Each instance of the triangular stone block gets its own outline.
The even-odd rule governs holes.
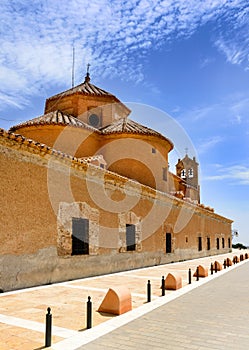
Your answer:
[[[132,310],[132,303],[131,294],[128,288],[123,286],[119,286],[117,287],[109,288],[109,289],[102,302],[100,306],[99,307],[98,311],[112,314],[116,315],[120,315],[131,310]]]

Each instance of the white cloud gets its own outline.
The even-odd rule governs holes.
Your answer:
[[[185,111],[181,110],[181,115],[180,113],[179,120],[184,124],[190,124],[194,126],[201,125],[206,127],[210,126],[212,129],[214,120],[219,121],[219,125],[225,128],[232,125],[237,124],[237,125],[246,124],[248,120],[249,103],[249,99],[246,94],[239,94],[229,95],[225,97],[218,103],[213,104],[205,106],[198,106],[194,107],[190,110]]]
[[[249,51],[249,40],[248,36],[249,26],[248,18],[249,12],[249,7],[248,2],[244,1],[237,1],[236,6],[239,6],[239,11],[230,11],[226,12],[223,19],[227,24],[223,30],[221,29],[218,33],[218,38],[215,42],[215,44],[220,51],[225,55],[228,62],[239,65],[243,64],[246,71],[249,69],[249,61],[248,57]]]
[[[185,1],[181,0],[133,0],[129,1],[123,0],[73,0],[69,2],[65,0],[56,0],[50,1],[36,0],[29,2],[22,0],[1,0],[0,29],[1,33],[0,42],[0,66],[2,86],[2,93],[6,93],[14,98],[18,89],[21,100],[39,91],[42,87],[53,84],[70,85],[71,77],[72,53],[72,45],[76,50],[76,83],[81,82],[87,62],[92,63],[91,70],[95,75],[119,77],[123,79],[138,81],[143,80],[143,67],[142,60],[152,47],[156,48],[174,37],[188,37],[201,25],[210,20],[217,19],[219,15],[229,15],[231,7],[245,11],[240,5],[244,1],[234,1],[232,5],[229,0],[208,0],[201,2],[194,0]],[[239,62],[241,56],[237,53],[232,55],[227,53],[231,60]],[[220,39],[225,49],[229,45]],[[236,21],[244,21],[242,14]],[[20,104],[16,99],[14,103]],[[7,103],[11,103],[11,97]]]
[[[249,185],[249,167],[242,165],[237,165],[229,167],[218,169],[217,174],[211,176],[207,176],[202,179],[205,180],[218,181],[227,179],[228,180],[232,180],[232,184],[245,185]]]
[[[212,57],[205,57],[207,58],[202,58],[200,62],[200,68],[204,68],[214,62],[216,60]]]
[[[202,141],[197,147],[198,155],[203,154],[209,151],[210,151],[210,149],[214,148],[217,144],[221,143],[224,139],[223,137],[219,136],[214,136],[212,137]]]

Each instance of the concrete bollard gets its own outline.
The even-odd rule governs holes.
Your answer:
[[[215,272],[223,270],[222,269],[222,264],[220,262],[216,261],[215,260],[214,266],[215,264]]]
[[[199,265],[198,267],[199,277],[207,277],[208,275],[208,268],[203,267],[205,266]],[[197,271],[196,271],[194,275],[196,278]]]
[[[109,289],[101,304],[98,309],[99,312],[104,312],[116,315],[120,315],[126,312],[131,310],[132,308],[131,294],[128,288],[124,286],[116,286],[114,287]]]
[[[166,290],[176,290],[180,288],[182,288],[182,277],[179,275],[175,273],[173,274],[169,273],[166,278],[165,281],[165,286]]]

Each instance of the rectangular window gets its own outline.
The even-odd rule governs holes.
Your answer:
[[[202,249],[202,237],[198,237],[198,251],[201,251]]]
[[[163,180],[166,181],[167,181],[167,174],[168,170],[165,166],[163,169]]]
[[[207,250],[210,250],[211,247],[210,242],[210,237],[207,237]]]
[[[216,247],[218,251],[220,247],[219,246],[219,238],[217,238],[216,241]]]
[[[136,249],[135,238],[135,225],[130,224],[126,224],[126,250],[129,251],[134,251]]]
[[[172,249],[172,244],[171,233],[166,233],[166,253],[171,253]]]
[[[228,238],[228,247],[231,248],[231,240],[232,239]]]
[[[89,254],[89,220],[81,218],[73,218],[72,221],[72,255],[76,255]]]
[[[155,154],[156,153],[156,149],[154,148],[152,148],[152,153]]]
[[[222,238],[222,248],[225,248],[225,240],[226,239]]]

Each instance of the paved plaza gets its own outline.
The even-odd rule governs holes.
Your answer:
[[[238,256],[243,252],[235,251],[233,253],[123,272],[114,274],[71,281],[45,286],[0,294],[0,350],[36,350],[44,348],[45,315],[47,307],[51,307],[53,317],[52,342],[52,348],[64,350],[83,349],[89,350],[112,349],[249,349],[249,344],[249,300],[248,296],[249,282],[249,260],[245,260],[225,270],[220,271],[198,281],[192,276],[192,284],[188,285],[188,271],[190,267],[193,274],[199,264],[210,268],[210,264],[216,260],[222,262],[228,257]],[[132,306],[133,310],[120,316],[113,316],[96,312],[109,287],[124,285],[130,289],[132,296]],[[161,277],[176,271],[183,277],[183,287],[177,291],[166,291],[165,297],[161,297]],[[93,328],[86,331],[86,302],[89,295],[93,303]],[[149,279],[152,286],[152,302],[147,304],[146,286]]]
[[[127,324],[88,344],[77,348],[83,350],[121,349],[132,350],[138,349],[149,350],[198,350],[245,350],[249,349],[249,262],[240,266],[214,280],[199,287],[166,304]]]

